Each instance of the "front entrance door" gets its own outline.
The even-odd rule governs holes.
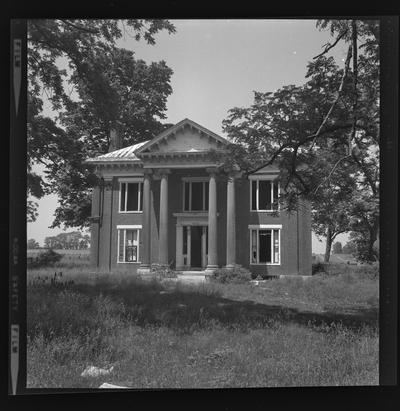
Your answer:
[[[205,268],[207,265],[207,252],[208,244],[207,237],[208,227],[201,225],[183,225],[180,230],[177,229],[177,236],[180,235],[182,240],[177,242],[177,255],[178,267],[182,267],[182,269],[200,270]]]
[[[201,248],[202,243],[201,238],[202,240],[202,235],[203,227],[199,226],[192,226],[191,229],[191,259],[190,257],[191,264],[191,268],[194,269],[200,269],[202,266],[202,246]]]

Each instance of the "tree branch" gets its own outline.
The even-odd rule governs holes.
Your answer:
[[[349,157],[351,157],[351,155],[346,155],[338,160],[333,167],[326,178],[321,182],[319,183],[314,192],[314,194],[316,194],[320,187],[327,181],[328,181],[338,165],[341,161]]]
[[[315,140],[319,135],[323,127],[327,121],[329,117],[337,103],[339,99],[344,85],[344,81],[347,75],[349,67],[351,56],[352,58],[352,46],[349,46],[347,55],[343,74],[336,99],[335,99],[320,126],[315,134],[315,135],[312,146],[315,144]]]
[[[99,34],[99,30],[89,29],[85,27],[80,26],[70,22],[71,21],[60,19],[60,21],[67,25],[76,29],[82,31],[92,34]]]
[[[357,158],[356,154],[353,151],[351,156],[360,168],[368,182],[368,183],[371,188],[372,192],[374,196],[377,196],[377,191],[376,186],[373,179],[370,174],[368,166],[361,160]]]
[[[348,153],[350,156],[352,147],[351,146],[353,140],[354,140],[356,132],[356,126],[357,116],[356,112],[358,99],[357,90],[358,70],[357,63],[358,65],[357,56],[357,29],[356,20],[352,19],[352,37],[353,59],[353,65],[354,87],[354,96],[353,109],[352,107],[353,113],[353,123],[352,130],[349,137],[348,142]]]
[[[322,56],[328,52],[331,49],[336,46],[336,45],[341,39],[342,38],[347,34],[348,30],[346,29],[339,35],[333,44],[328,43],[326,46],[324,51],[318,55],[312,58],[315,59],[316,59]]]

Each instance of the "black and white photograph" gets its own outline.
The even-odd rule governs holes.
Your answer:
[[[380,20],[355,16],[351,18],[165,19],[27,19],[26,308],[26,389],[166,389],[373,386],[379,385],[380,175]]]

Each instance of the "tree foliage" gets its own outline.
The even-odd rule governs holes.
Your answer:
[[[78,231],[73,231],[75,232],[61,233],[55,236],[50,236],[46,237],[44,241],[45,247],[53,249],[70,249],[68,250],[88,249],[90,245],[90,236],[87,234],[83,234]]]
[[[343,252],[343,250],[341,242],[335,242],[333,245],[333,254],[342,254]]]
[[[174,33],[174,26],[166,20],[30,20],[28,21],[28,195],[39,198],[48,193],[58,194],[59,204],[53,226],[87,226],[90,213],[90,203],[89,190],[97,181],[93,172],[82,165],[86,158],[107,152],[110,144],[110,131],[114,128],[119,130],[124,145],[133,144],[149,138],[163,129],[160,120],[165,119],[166,101],[172,90],[169,83],[172,71],[164,61],[147,64],[142,60],[135,59],[134,52],[116,47],[116,40],[127,34],[138,40],[143,39],[150,44],[155,44],[155,34],[162,30]],[[47,183],[41,176],[32,172],[33,164],[44,164]],[[31,201],[27,208],[30,220],[35,220],[35,204]],[[54,114],[54,119],[43,114],[45,104],[49,105]]]
[[[329,260],[330,248],[333,240],[339,233],[352,230],[369,235],[368,243],[375,242],[379,218],[379,49],[379,32],[376,21],[344,20],[320,20],[316,25],[321,29],[329,29],[335,38],[334,43],[325,45],[323,51],[308,64],[305,84],[285,86],[274,92],[254,92],[254,103],[249,107],[232,108],[223,123],[224,129],[235,144],[242,148],[233,150],[227,162],[231,164],[240,160],[236,154],[248,152],[248,171],[264,164],[276,164],[281,170],[279,178],[284,189],[283,202],[286,209],[296,208],[300,196],[312,202],[313,214],[313,227],[317,234],[327,238],[326,260]],[[334,59],[326,53],[340,41],[345,41],[348,46],[344,67],[340,67]]]
[[[343,247],[342,250],[343,254],[349,254],[354,255],[356,251],[356,249],[353,242],[352,241],[348,241]]]
[[[28,239],[27,244],[27,249],[36,249],[40,248],[40,246],[38,242],[34,239]]]

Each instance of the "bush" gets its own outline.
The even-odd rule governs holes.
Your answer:
[[[159,280],[167,278],[176,278],[177,274],[175,270],[171,269],[169,266],[165,266],[160,264],[152,264],[151,269],[151,273]]]
[[[56,263],[60,261],[62,257],[62,255],[57,253],[53,250],[49,249],[44,252],[40,253],[36,258],[31,261],[28,261],[28,268],[35,268],[54,265]]]
[[[321,262],[317,262],[312,264],[312,275],[314,275],[318,273],[327,273],[327,264],[325,264]]]
[[[252,278],[250,271],[236,264],[233,269],[222,268],[215,270],[213,274],[210,276],[210,280],[214,282],[221,283],[234,283],[236,284],[249,282]]]

